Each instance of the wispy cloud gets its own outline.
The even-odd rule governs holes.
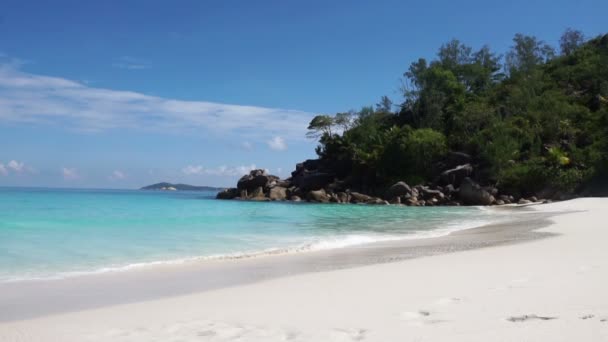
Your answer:
[[[182,169],[182,173],[186,175],[201,175],[224,176],[241,176],[246,174],[250,171],[256,169],[255,163],[250,165],[245,165],[233,167],[224,166],[220,166],[215,168],[206,168],[201,165],[188,165]]]
[[[20,172],[24,171],[24,163],[22,162],[18,162],[14,160],[12,160],[8,162],[7,167],[13,171],[17,173],[22,173]]]
[[[80,177],[76,169],[74,168],[69,168],[63,167],[61,171],[64,179],[67,180],[75,180],[80,178]]]
[[[146,95],[138,92],[122,91],[91,87],[79,82],[57,77],[44,76],[25,72],[13,64],[0,64],[0,121],[18,123],[52,124],[82,131],[99,131],[115,129],[152,130],[177,133],[192,132],[212,134],[219,136],[234,134],[242,138],[267,140],[280,135],[304,139],[306,127],[312,115],[301,111],[272,108],[236,105],[199,101],[185,101]]]
[[[129,56],[122,56],[117,58],[113,61],[112,66],[117,68],[133,70],[139,70],[151,68],[151,64],[149,62],[136,58]]]
[[[127,177],[125,173],[121,171],[115,169],[109,177],[110,180],[122,180],[126,178]]]
[[[10,173],[14,174],[37,173],[35,169],[27,165],[23,162],[20,162],[16,160],[11,160],[5,164],[0,162],[0,175],[6,176]]]
[[[186,175],[192,175],[203,174],[204,170],[205,170],[203,166],[201,165],[193,166],[195,165],[188,165],[182,169],[182,173],[183,173]]]
[[[248,151],[254,150],[253,149],[253,145],[252,143],[248,141],[244,141],[241,145],[243,149],[247,150]]]
[[[270,140],[267,143],[270,148],[277,151],[283,151],[287,149],[288,148],[287,144],[283,138],[279,136],[275,136]]]

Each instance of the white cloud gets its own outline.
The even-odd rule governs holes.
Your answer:
[[[198,166],[188,165],[182,169],[182,172],[187,175],[192,175],[203,174],[204,170],[203,166],[199,165]]]
[[[253,145],[252,143],[248,141],[244,141],[241,145],[243,149],[250,151],[253,150]]]
[[[115,129],[151,130],[176,133],[191,132],[212,134],[222,136],[232,133],[242,138],[247,137],[267,140],[280,134],[305,140],[305,132],[312,115],[301,111],[271,108],[225,104],[200,101],[185,101],[152,96],[130,91],[121,91],[91,87],[79,82],[57,77],[42,76],[21,71],[17,64],[0,64],[0,121],[7,123],[28,123],[60,125],[69,129],[92,132]]]
[[[14,160],[12,160],[8,162],[7,167],[13,171],[17,173],[20,173],[25,170],[24,167],[24,163],[22,162],[18,162]]]
[[[272,149],[278,151],[282,151],[286,150],[288,146],[283,138],[279,136],[275,136],[275,137],[268,141],[267,142],[268,146]]]
[[[185,175],[201,175],[224,176],[240,176],[244,175],[248,173],[252,170],[257,169],[255,164],[250,165],[245,165],[233,167],[229,167],[224,165],[214,168],[206,168],[201,165],[189,165],[183,168],[182,171]]]
[[[63,167],[61,171],[62,171],[63,178],[66,180],[75,180],[80,178],[80,177],[75,168],[69,168]]]
[[[122,56],[115,59],[111,66],[123,69],[136,70],[147,69],[151,67],[150,63],[130,56]]]
[[[0,174],[5,176],[9,174],[10,173],[16,174],[33,173],[37,173],[37,171],[23,162],[21,162],[14,160],[10,160],[7,164],[0,163]]]
[[[109,178],[111,179],[109,180],[122,180],[126,178],[126,174],[121,171],[117,170],[113,171]]]

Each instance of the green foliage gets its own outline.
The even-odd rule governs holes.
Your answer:
[[[307,128],[309,131],[306,136],[313,138],[317,138],[323,135],[327,135],[332,136],[332,127],[335,123],[335,119],[330,116],[326,115],[316,115],[311,121]]]
[[[569,30],[561,38],[561,55],[556,56],[552,48],[537,38],[519,34],[515,36],[513,46],[504,59],[506,74],[501,73],[501,57],[485,46],[477,51],[455,39],[441,46],[435,60],[420,59],[410,65],[404,76],[403,102],[397,106],[386,96],[374,107],[365,107],[357,112],[339,113],[334,116],[321,115],[314,118],[309,127],[310,135],[321,138],[317,152],[321,158],[348,162],[354,174],[364,175],[383,185],[399,179],[414,183],[432,181],[437,174],[436,163],[449,151],[463,151],[473,155],[477,177],[510,191],[527,195],[535,193],[571,193],[598,182],[608,183],[608,34],[584,42],[581,32]]]
[[[549,45],[533,36],[528,36],[518,33],[513,39],[514,44],[511,51],[506,55],[506,63],[509,73],[521,72],[526,73],[533,71],[532,70],[537,66],[551,59],[555,54],[554,49]]]
[[[499,185],[504,189],[510,192],[518,195],[527,196],[542,193],[551,196],[558,194],[566,194],[575,192],[578,188],[588,177],[589,171],[576,168],[570,168],[557,164],[553,161],[542,158],[537,158],[514,164],[501,170],[499,176]]]
[[[581,31],[575,30],[568,28],[560,38],[560,47],[562,55],[571,55],[575,51],[583,44],[585,39],[583,34]]]
[[[384,147],[379,156],[378,164],[384,178],[392,180],[401,179],[412,182],[426,179],[431,176],[433,164],[444,156],[447,152],[447,145],[445,136],[441,133],[428,128],[414,130],[407,126],[402,128],[394,127],[387,131]]]

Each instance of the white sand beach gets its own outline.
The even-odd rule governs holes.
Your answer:
[[[565,202],[531,206],[535,212],[556,213],[549,220],[553,223],[537,230],[551,235],[544,238],[378,264],[335,270],[290,275],[247,284],[77,311],[50,314],[35,318],[0,322],[0,341],[420,341],[608,341],[608,199],[585,198]],[[151,285],[143,279],[140,284],[142,290]],[[110,296],[100,289],[99,296]]]

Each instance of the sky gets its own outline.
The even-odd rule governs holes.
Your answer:
[[[315,142],[305,137],[307,124],[315,114],[331,114],[377,103],[384,94],[397,103],[402,100],[399,90],[403,73],[418,57],[433,58],[440,45],[455,37],[477,49],[487,43],[495,52],[506,53],[516,32],[534,35],[555,46],[562,32],[569,27],[581,30],[589,37],[608,32],[605,15],[608,11],[608,0],[501,1],[475,0],[449,1],[357,1],[353,0],[211,1],[53,1],[3,0],[0,9],[0,186],[115,188],[136,188],[159,181],[180,182],[198,185],[229,186],[250,169],[259,167],[286,178],[297,162],[314,157]]]

